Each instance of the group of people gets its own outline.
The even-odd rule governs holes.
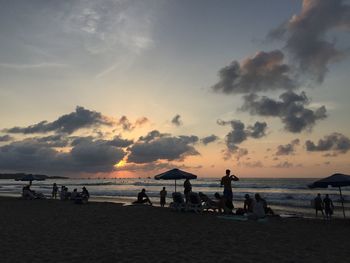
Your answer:
[[[333,214],[334,207],[333,203],[328,194],[326,194],[325,198],[322,200],[321,194],[319,192],[316,197],[313,201],[313,205],[315,209],[316,218],[318,216],[318,212],[321,212],[322,216],[329,220],[330,220]]]
[[[196,194],[198,201],[209,204],[218,209],[222,213],[233,214],[234,204],[233,206],[233,201],[232,182],[240,179],[231,173],[231,171],[227,169],[226,171],[226,175],[221,178],[220,184],[224,189],[223,194],[215,193],[214,200],[210,198],[202,192],[196,193],[192,192],[192,186],[190,180],[186,179],[184,182],[184,192],[185,202],[188,203],[192,201],[190,199]],[[273,211],[267,204],[266,200],[264,199],[257,192],[254,199],[249,196],[249,194],[245,194],[244,207],[236,209],[236,214],[240,215],[247,214],[251,218],[256,218],[256,219],[265,217],[267,215],[274,215]],[[147,194],[145,189],[142,189],[142,191],[138,193],[137,200],[132,203],[134,204],[147,204],[152,205],[151,201]],[[164,207],[166,203],[167,192],[164,186],[160,193],[160,206]]]
[[[69,192],[67,187],[63,185],[62,184],[60,192],[59,189],[56,183],[54,183],[52,189],[52,199],[57,199],[57,196],[59,192],[60,200],[70,200],[78,202],[88,201],[90,195],[88,191],[85,186],[83,187],[81,192],[78,192],[76,187],[73,191],[74,192]]]

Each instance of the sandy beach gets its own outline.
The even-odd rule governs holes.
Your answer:
[[[35,200],[31,201],[2,197],[0,200],[1,242],[0,246],[1,262],[348,262],[350,251],[348,250],[350,231],[349,221],[339,220],[324,222],[320,220],[271,218],[268,222],[240,222],[222,219],[208,213],[200,214],[176,212],[166,208],[143,206],[123,206],[119,204],[104,202],[91,202],[85,205],[81,205],[53,200]]]

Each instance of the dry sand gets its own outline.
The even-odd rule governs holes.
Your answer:
[[[169,209],[144,206],[122,206],[117,204],[91,202],[85,205],[78,205],[71,203],[52,200],[37,200],[29,201],[12,198],[0,198],[0,262],[216,262],[350,262],[350,221],[340,220],[326,223],[320,220],[292,219],[271,219],[267,222],[241,222],[219,219],[215,215],[174,212]]]

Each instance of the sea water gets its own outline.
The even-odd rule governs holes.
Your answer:
[[[306,186],[315,181],[315,179],[305,178],[241,178],[240,181],[233,182],[233,194],[235,207],[242,207],[245,193],[253,197],[255,193],[259,193],[264,198],[265,198],[270,206],[280,211],[287,213],[297,213],[310,215],[314,212],[311,206],[311,200],[319,193],[323,196],[328,193],[336,206],[335,214],[339,216],[342,214],[339,192],[339,188],[314,189],[310,189]],[[92,198],[100,201],[102,200],[116,202],[131,202],[136,199],[137,194],[141,189],[145,188],[153,203],[159,203],[159,191],[165,186],[168,193],[167,203],[171,201],[171,193],[175,191],[175,181],[173,180],[135,179],[126,179],[119,178],[115,179],[63,179],[39,181],[34,181],[32,187],[33,190],[40,192],[49,197],[51,195],[53,182],[60,186],[64,185],[71,191],[76,188],[80,191],[83,186],[87,187]],[[192,190],[196,192],[202,192],[211,197],[217,192],[222,193],[223,189],[220,186],[220,178],[201,178],[196,180],[191,180]],[[20,196],[23,186],[28,183],[26,182],[3,179],[0,182],[0,195]],[[350,187],[343,187],[342,191],[345,203],[346,210],[350,210]],[[177,180],[177,191],[183,192],[183,180]]]

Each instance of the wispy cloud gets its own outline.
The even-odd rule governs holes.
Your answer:
[[[52,63],[42,62],[44,63],[28,64],[20,64],[4,63],[0,63],[0,67],[3,68],[19,70],[35,69],[50,68],[54,67],[63,68],[68,67],[70,66],[66,64],[56,63]]]

